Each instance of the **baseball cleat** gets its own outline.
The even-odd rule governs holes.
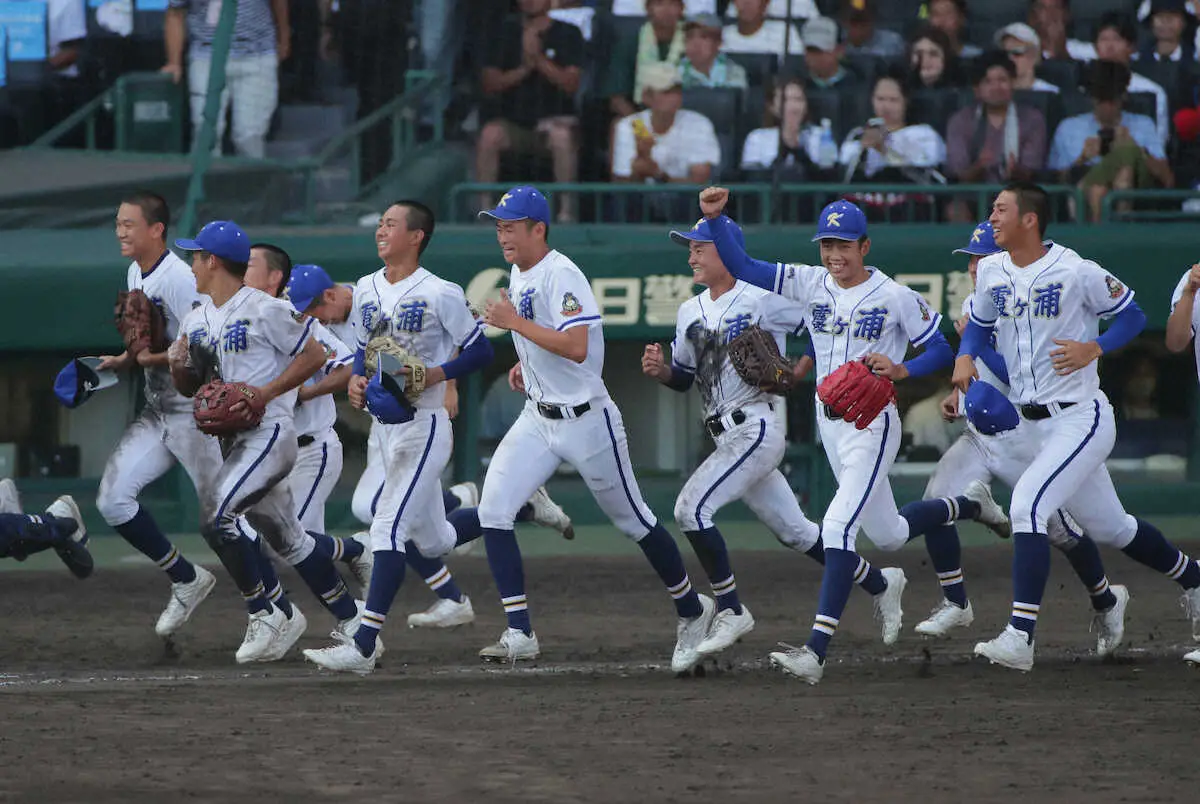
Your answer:
[[[980,506],[980,513],[976,520],[990,529],[994,534],[1003,539],[1011,538],[1011,523],[1001,507],[995,501],[987,485],[978,480],[969,483],[962,495]]]
[[[696,652],[701,658],[719,653],[734,645],[737,641],[754,629],[755,621],[748,608],[743,605],[741,614],[737,614],[731,609],[724,609],[717,612],[708,633],[696,647]]]
[[[882,639],[885,645],[892,645],[897,641],[902,625],[903,613],[901,605],[902,597],[908,580],[901,568],[890,567],[879,570],[887,582],[887,589],[873,597],[875,618],[880,622]]]
[[[715,616],[715,603],[711,598],[704,595],[698,595],[702,608],[702,613],[695,618],[680,618],[677,627],[677,640],[671,660],[671,671],[677,674],[691,670],[702,658],[697,649],[704,640],[712,627]]]
[[[1185,654],[1183,658],[1184,661],[1194,666],[1200,666],[1200,649],[1198,649]]]
[[[346,565],[354,579],[359,585],[361,590],[361,596],[365,599],[369,590],[373,569],[374,558],[371,550],[369,532],[359,532],[349,538],[365,546],[363,552],[358,556],[344,560]]]
[[[292,603],[293,612],[291,617],[286,619],[268,653],[257,661],[268,662],[276,661],[285,657],[288,652],[305,632],[307,627],[307,619],[298,606]]]
[[[770,662],[781,669],[786,673],[797,677],[811,685],[819,683],[823,676],[824,664],[813,650],[806,646],[798,648],[783,643],[779,644],[787,650],[772,652],[768,655]]]
[[[513,628],[507,628],[496,643],[481,650],[478,655],[483,661],[513,663],[523,660],[536,660],[540,654],[540,648],[535,632],[527,635],[519,629]]]
[[[915,632],[921,635],[929,637],[942,637],[947,635],[952,629],[970,627],[974,618],[972,605],[969,600],[965,608],[961,608],[944,597],[941,602],[933,609],[930,616],[915,627]]]
[[[407,619],[408,627],[413,628],[450,628],[469,624],[474,621],[475,615],[469,596],[463,595],[462,600],[439,599],[424,612],[410,614]]]
[[[998,664],[1011,669],[1027,672],[1033,668],[1035,646],[1026,633],[1010,625],[998,636],[990,641],[977,643],[974,649],[975,655],[985,657],[993,664]]]
[[[323,669],[338,672],[348,672],[363,676],[368,675],[374,671],[377,661],[381,654],[378,641],[372,655],[364,656],[354,639],[335,639],[336,644],[320,649],[307,649],[302,652],[305,658]]]
[[[73,521],[77,527],[60,543],[54,545],[54,550],[73,575],[82,580],[91,575],[94,568],[93,559],[87,547],[88,537],[78,505],[70,495],[63,495],[58,498],[46,509],[46,513],[52,516]]]
[[[465,482],[451,486],[447,490],[460,500],[461,507],[466,508],[477,507],[480,499],[480,493],[477,484],[473,482]]]
[[[336,641],[348,639],[352,640],[359,629],[362,615],[365,610],[365,600],[355,600],[356,612],[354,617],[344,620],[338,621],[331,633],[331,637]],[[381,637],[377,636],[376,641],[376,658],[382,656],[385,650]]]
[[[275,648],[281,634],[287,626],[288,620],[280,609],[274,607],[270,612],[262,610],[249,615],[247,628],[243,642],[236,652],[235,657],[238,664],[244,664],[254,662],[269,661],[269,657]]]
[[[545,486],[540,486],[528,501],[532,508],[532,518],[534,523],[557,530],[564,539],[570,540],[574,539],[575,535],[572,523],[562,508],[555,503],[549,496]]]
[[[171,636],[189,620],[198,606],[208,597],[216,583],[216,576],[199,565],[195,565],[195,579],[188,583],[172,583],[171,596],[166,607],[156,623],[155,630],[158,636],[164,638]]]
[[[8,478],[2,478],[0,481],[0,513],[5,514],[18,514],[22,513],[18,491],[14,482]]]
[[[1126,611],[1130,596],[1126,586],[1120,585],[1111,585],[1110,589],[1116,599],[1116,603],[1106,611],[1098,611],[1094,613],[1090,630],[1097,634],[1097,646],[1096,651],[1098,656],[1105,657],[1113,654],[1121,644],[1124,635]]]
[[[1183,591],[1181,599],[1181,605],[1191,622],[1193,639],[1200,642],[1200,587]]]

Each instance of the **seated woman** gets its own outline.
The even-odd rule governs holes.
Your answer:
[[[956,88],[962,85],[959,57],[952,51],[952,45],[947,35],[937,28],[926,27],[916,31],[910,40],[908,61],[909,69],[907,80],[908,88],[913,91],[924,89]]]

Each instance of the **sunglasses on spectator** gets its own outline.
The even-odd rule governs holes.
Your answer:
[[[1008,56],[1021,56],[1026,54],[1030,50],[1025,47],[1014,47],[1008,49],[1005,51]]]

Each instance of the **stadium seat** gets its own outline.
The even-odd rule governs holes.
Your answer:
[[[835,90],[828,89],[824,90],[811,90],[807,91],[808,107],[808,122],[819,125],[822,120],[826,118],[830,119],[835,138],[840,143],[851,128],[861,123],[854,121],[850,121],[843,118],[841,107],[842,95]]]
[[[1157,123],[1157,98],[1154,93],[1144,92],[1133,92],[1128,95],[1125,107],[1126,111],[1147,116]]]
[[[5,80],[8,87],[39,87],[49,78],[48,55],[48,11],[44,0],[7,0],[0,3],[0,24],[6,31],[6,59]]]
[[[995,31],[1013,22],[1026,22],[1029,4],[1028,0],[967,0],[968,14],[967,40],[986,49],[993,47],[993,38]]]
[[[1167,94],[1169,106],[1172,111],[1176,109],[1185,102],[1186,71],[1181,62],[1136,60],[1130,64],[1132,71],[1143,76],[1160,85]]]
[[[877,27],[895,31],[900,33],[906,37],[921,24],[920,10],[925,0],[888,0],[877,4],[877,16],[876,23]],[[827,14],[834,16],[828,9]]]
[[[1134,18],[1141,0],[1086,0],[1086,2],[1076,2],[1071,4],[1071,37],[1092,43],[1097,25],[1101,17],[1110,12],[1121,12]]]
[[[1079,87],[1081,82],[1081,67],[1080,63],[1070,59],[1051,59],[1042,62],[1035,71],[1038,77],[1056,86],[1065,91],[1073,90]]]
[[[741,121],[739,128],[739,133],[742,137],[750,131],[764,126],[765,111],[767,102],[766,88],[760,86],[756,87],[752,86],[743,94]]]
[[[869,86],[873,85],[877,77],[885,72],[887,65],[883,59],[869,54],[856,54],[844,56],[843,62],[849,70],[857,74],[864,84]]]
[[[974,103],[973,94],[968,90],[958,90],[950,88],[927,90],[915,91],[909,101],[907,119],[909,124],[927,124],[934,128],[944,137],[949,119],[961,107]]]
[[[729,52],[728,57],[744,68],[747,74],[747,79],[750,86],[764,86],[767,81],[775,76],[778,70],[778,58],[775,54],[765,53],[743,53]]]
[[[1060,96],[1056,93],[1031,90],[1015,90],[1014,99],[1017,103],[1027,105],[1037,109],[1043,116],[1046,122],[1048,143],[1051,138],[1063,116],[1063,105]]]
[[[737,126],[741,112],[741,91],[733,88],[690,88],[683,91],[683,108],[703,113],[712,123],[717,132],[733,132]]]

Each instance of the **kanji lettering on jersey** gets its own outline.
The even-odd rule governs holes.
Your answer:
[[[876,307],[858,312],[858,317],[855,323],[853,335],[856,338],[869,341],[876,341],[880,339],[888,313],[888,309]]]
[[[691,276],[681,275],[652,275],[646,277],[643,288],[645,319],[647,324],[655,326],[668,326],[674,324],[680,305],[691,298],[694,284]]]
[[[373,301],[369,301],[362,304],[361,309],[362,325],[364,332],[373,332],[379,309],[378,305]]]
[[[840,316],[838,316],[833,323],[830,331],[834,336],[844,334],[848,326],[848,322]]]
[[[827,304],[815,304],[811,306],[809,319],[812,325],[814,331],[826,332],[828,318],[833,309]]]
[[[725,319],[726,329],[725,342],[728,343],[737,337],[749,327],[751,323],[752,316],[747,313],[742,313]]]
[[[994,306],[1000,316],[1008,316],[1007,306],[1007,302],[1012,293],[1012,289],[1005,285],[998,285],[987,289],[992,298]]]
[[[204,343],[207,338],[207,332],[203,329],[197,329],[189,333],[188,339],[189,344],[196,345]]]
[[[534,320],[533,298],[535,293],[535,288],[525,288],[521,293],[518,305],[518,314],[523,318],[527,320]]]
[[[223,350],[226,352],[240,352],[247,349],[248,332],[250,321],[247,319],[238,319],[226,325],[223,340]]]
[[[401,304],[397,307],[395,319],[395,329],[399,331],[419,333],[423,328],[423,317],[428,303],[423,300],[416,300]]]
[[[1061,294],[1063,285],[1059,283],[1052,283],[1039,288],[1034,288],[1033,294],[1033,313],[1034,317],[1054,318],[1059,316]]]

